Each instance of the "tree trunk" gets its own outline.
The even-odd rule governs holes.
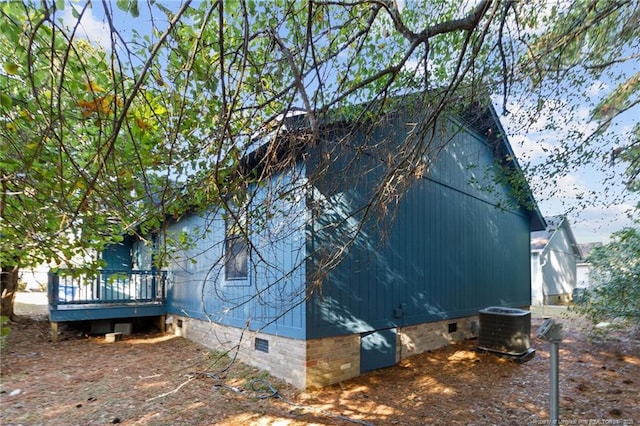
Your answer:
[[[14,303],[18,287],[18,274],[19,270],[18,266],[2,266],[0,274],[1,293],[0,310],[0,315],[7,317],[11,320],[15,320],[14,309]]]

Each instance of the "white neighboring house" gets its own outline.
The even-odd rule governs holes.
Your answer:
[[[25,284],[25,291],[32,292],[46,291],[50,272],[52,268],[59,267],[63,267],[72,268],[87,264],[93,261],[96,255],[95,251],[90,251],[84,255],[76,255],[62,264],[53,264],[42,263],[36,266],[20,268],[19,273],[19,280]]]
[[[43,291],[46,289],[48,280],[48,273],[50,269],[48,265],[43,264],[36,267],[31,268],[21,269],[19,279],[25,283],[25,289],[28,291]]]
[[[591,282],[590,275],[592,265],[586,261],[587,258],[592,249],[603,245],[603,242],[595,242],[591,243],[579,244],[580,252],[581,250],[582,257],[576,266],[577,268],[577,282],[576,289],[586,289],[591,287],[593,283]]]
[[[531,304],[537,306],[549,304],[568,304],[571,300],[573,291],[576,287],[578,282],[577,271],[577,264],[582,258],[581,251],[565,215],[551,217],[547,219],[547,226],[545,230],[532,232],[531,237]]]

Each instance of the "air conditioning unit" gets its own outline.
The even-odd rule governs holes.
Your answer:
[[[535,351],[530,347],[531,315],[530,311],[515,308],[497,307],[489,307],[479,311],[479,324],[478,349],[495,353],[501,355],[512,357],[525,361],[531,358]]]

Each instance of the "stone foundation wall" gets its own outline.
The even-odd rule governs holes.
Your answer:
[[[240,342],[238,360],[259,368],[301,389],[328,386],[360,375],[360,334],[355,334],[303,341],[284,337],[249,331],[205,321],[176,316],[172,316],[169,321],[173,332],[214,350],[223,351],[231,349]],[[469,317],[397,328],[396,342],[397,346],[396,361],[431,350],[443,347],[455,341],[477,337],[478,325],[477,316]],[[260,339],[257,346],[255,339]],[[266,344],[268,352],[264,351]]]

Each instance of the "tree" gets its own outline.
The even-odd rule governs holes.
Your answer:
[[[284,118],[304,112],[306,141],[318,140],[322,124],[336,116],[372,121],[395,109],[398,97],[422,92],[413,107],[423,115],[423,122],[387,162],[385,174],[372,193],[366,213],[378,221],[394,211],[387,208],[416,173],[437,155],[438,147],[429,143],[441,116],[477,102],[487,102],[487,94],[501,95],[505,112],[511,99],[534,107],[527,123],[535,121],[553,92],[575,93],[577,83],[585,84],[615,71],[620,64],[638,59],[633,48],[639,37],[640,6],[634,1],[577,1],[567,4],[483,0],[461,7],[459,2],[428,0],[407,3],[391,0],[342,1],[204,1],[194,5],[188,0],[179,5],[134,0],[96,3],[96,12],[103,16],[108,39],[102,47],[83,36],[83,19],[92,15],[92,5],[24,1],[1,4],[0,47],[2,102],[1,218],[2,224],[3,313],[11,313],[12,281],[20,267],[45,260],[61,263],[76,255],[97,250],[127,232],[139,232],[160,226],[164,217],[217,204],[234,216],[234,207],[255,196],[246,190],[281,166],[295,162],[293,154],[285,159],[268,150],[269,159],[259,173],[244,173],[241,160],[254,152],[257,140],[267,146],[286,132]],[[549,158],[551,174],[564,172],[577,162],[597,160],[600,140],[619,115],[637,108],[637,76],[614,82],[613,90],[594,106],[593,119],[600,124],[592,134],[575,134]],[[264,202],[249,221],[258,222],[278,203]],[[327,268],[339,261],[342,251],[339,246],[321,260]],[[633,141],[619,148],[626,154],[635,146]],[[289,195],[274,190],[274,201]],[[126,28],[125,22],[134,22],[138,29]]]
[[[521,58],[521,66],[508,73],[509,77],[525,76],[521,85],[516,81],[511,92],[514,106],[519,109],[522,132],[530,131],[539,135],[538,143],[547,156],[542,160],[530,165],[530,176],[536,176],[540,181],[557,182],[558,178],[589,165],[608,171],[603,192],[583,190],[576,196],[581,207],[621,202],[636,187],[639,165],[637,158],[640,141],[640,125],[637,119],[640,101],[640,74],[638,70],[639,55],[637,47],[640,36],[637,24],[640,17],[640,5],[633,1],[573,1],[560,3],[546,2],[531,2],[531,6],[540,12],[520,15],[525,20],[533,18],[535,22],[529,27],[534,33],[527,32],[518,41],[527,51]],[[628,170],[613,167],[619,160],[627,164]],[[551,183],[551,198],[558,192]]]
[[[158,103],[155,93],[141,90],[139,78],[129,69],[124,69],[114,55],[74,36],[77,26],[72,30],[63,29],[55,14],[55,9],[11,2],[2,4],[1,43],[0,60],[5,71],[0,77],[2,104],[0,123],[2,127],[0,173],[2,188],[0,195],[2,288],[2,316],[13,317],[13,303],[20,268],[46,262],[52,265],[76,264],[82,269],[91,269],[101,265],[95,254],[106,244],[118,241],[131,224],[141,220],[151,198],[160,203],[171,195],[162,176],[167,174],[167,157],[161,154],[172,146],[162,138],[161,118],[167,112]],[[87,8],[76,13],[79,20]]]
[[[588,316],[595,324],[604,320],[621,319],[627,321],[636,321],[640,314],[640,230],[633,228],[626,228],[613,234],[611,242],[603,246],[594,248],[587,260],[592,266],[590,274],[590,279],[594,284],[593,288],[587,290],[577,301],[576,310]]]

